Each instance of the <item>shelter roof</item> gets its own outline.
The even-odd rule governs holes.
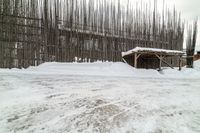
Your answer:
[[[183,55],[184,53],[185,52],[174,50],[169,50],[165,49],[151,48],[141,47],[137,47],[133,49],[126,52],[122,52],[122,56],[124,57],[125,56],[131,55],[135,53],[148,53],[146,54],[150,53],[149,54],[153,53],[156,54],[154,53],[165,55],[172,55],[170,56],[177,55]]]

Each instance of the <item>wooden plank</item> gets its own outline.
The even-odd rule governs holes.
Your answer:
[[[3,25],[8,25],[15,26],[24,27],[36,29],[41,29],[43,27],[29,25],[25,24],[20,24],[8,22],[4,22],[0,21],[0,24]]]
[[[34,18],[22,16],[11,15],[7,14],[0,14],[1,18],[3,16],[4,17],[17,18],[31,20],[36,20],[41,21],[43,19],[39,18]]]

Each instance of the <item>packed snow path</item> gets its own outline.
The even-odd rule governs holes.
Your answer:
[[[1,71],[0,76],[0,133],[45,133],[86,132],[90,133],[97,132],[104,133],[109,132],[118,133],[116,132],[139,133],[200,133],[200,78],[182,78],[175,78],[137,77],[102,76],[86,75],[51,74],[14,72]]]

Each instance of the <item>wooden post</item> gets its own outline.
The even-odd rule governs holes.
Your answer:
[[[179,59],[179,71],[181,71],[182,67],[182,56],[180,56]]]
[[[156,56],[159,60],[160,61],[159,66],[159,71],[161,71],[162,66],[162,62],[163,62],[169,66],[173,69],[173,67],[166,62],[165,63],[164,58],[165,56],[160,55],[160,56],[156,54],[155,53]]]
[[[137,68],[137,53],[135,53],[134,56],[134,67]]]
[[[160,55],[159,61],[160,59],[159,67],[159,71],[161,71],[162,63],[162,57]]]
[[[58,23],[59,19],[58,21],[58,16],[55,16],[55,45],[54,43],[55,47],[55,51],[54,55],[55,53],[55,57],[54,61],[61,62],[62,62],[62,61],[59,55],[60,55],[59,48],[60,44],[59,46],[59,21]]]

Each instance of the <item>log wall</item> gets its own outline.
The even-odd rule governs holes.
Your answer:
[[[62,62],[71,62],[75,61],[82,62],[93,62],[98,60],[105,61],[122,61],[121,53],[136,47],[136,46],[145,47],[160,48],[178,50],[182,50],[183,46],[183,41],[184,25],[175,9],[171,11],[163,6],[163,13],[158,13],[157,11],[156,0],[154,2],[154,6],[150,6],[146,3],[142,3],[135,6],[128,3],[124,6],[122,6],[123,0],[118,0],[117,5],[116,2],[103,0],[0,0],[0,67],[3,68],[26,68],[30,66],[36,66],[44,62],[49,62],[53,61]],[[172,63],[177,64],[176,59],[169,59]]]

